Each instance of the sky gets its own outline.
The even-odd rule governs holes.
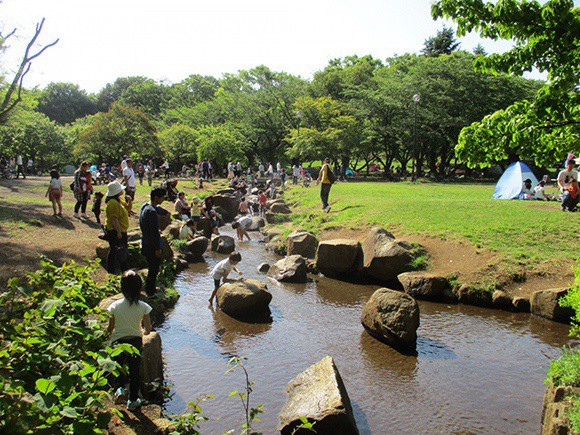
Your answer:
[[[434,21],[430,15],[430,0],[189,0],[101,0],[88,2],[80,0],[0,0],[0,28],[4,34],[17,27],[17,38],[11,38],[8,50],[1,56],[0,69],[13,72],[36,23],[46,17],[39,43],[46,44],[59,38],[59,42],[34,61],[24,84],[26,88],[43,87],[52,82],[73,82],[92,94],[119,77],[139,75],[168,83],[177,83],[192,74],[212,75],[216,77],[264,64],[274,71],[283,71],[309,79],[315,72],[324,68],[331,59],[355,54],[372,56],[383,60],[393,55],[420,51],[425,40],[450,22]],[[482,40],[475,34],[460,39],[462,49],[471,51],[480,41],[489,53],[506,51],[510,46],[509,42]]]

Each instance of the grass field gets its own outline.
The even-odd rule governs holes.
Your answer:
[[[491,200],[494,185],[488,184],[401,183],[338,183],[333,186],[330,195],[331,213],[323,214],[320,209],[319,188],[295,189],[287,193],[287,200],[299,202],[299,213],[294,219],[295,224],[315,231],[342,227],[354,229],[378,225],[398,235],[420,234],[461,241],[467,240],[480,248],[494,253],[505,268],[549,268],[548,272],[555,272],[578,259],[577,232],[580,214],[561,212],[558,202]],[[311,210],[319,210],[313,214]]]

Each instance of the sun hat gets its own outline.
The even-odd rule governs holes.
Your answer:
[[[124,189],[125,191],[125,186],[121,185],[118,181],[113,181],[107,185],[107,197],[114,197],[121,193]]]
[[[192,198],[192,202],[196,203],[200,202],[200,198],[196,196]]]

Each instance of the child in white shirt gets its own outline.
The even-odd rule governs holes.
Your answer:
[[[212,273],[214,281],[214,288],[211,295],[209,299],[210,305],[213,305],[213,300],[221,283],[222,278],[225,281],[232,269],[238,273],[238,274],[242,275],[241,271],[235,267],[241,260],[241,255],[237,252],[232,252],[227,259],[221,261],[213,268]]]

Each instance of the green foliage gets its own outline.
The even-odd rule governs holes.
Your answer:
[[[210,395],[207,395],[202,398],[198,398],[194,401],[188,402],[188,406],[185,412],[181,414],[172,417],[175,429],[169,435],[197,435],[201,434],[200,429],[200,424],[205,421],[210,420],[204,416],[200,404],[214,397]]]
[[[425,42],[422,51],[423,54],[428,57],[436,57],[442,55],[448,55],[459,49],[460,44],[456,39],[454,30],[450,27],[444,26],[442,30],[438,30],[436,36],[428,38]]]
[[[433,18],[450,18],[458,24],[457,35],[462,36],[475,30],[484,38],[513,40],[515,47],[504,53],[477,57],[476,66],[479,70],[520,75],[535,68],[548,74],[548,83],[538,90],[534,98],[517,104],[487,117],[463,132],[458,141],[458,155],[471,166],[485,166],[498,159],[534,158],[540,164],[552,163],[561,159],[562,155],[577,144],[580,133],[580,99],[578,92],[580,73],[580,52],[578,41],[580,30],[580,10],[572,0],[551,0],[543,3],[527,0],[505,0],[498,2],[447,0],[437,0],[432,7]]]
[[[186,125],[180,124],[175,124],[160,132],[159,137],[163,153],[170,161],[176,164],[180,167],[182,163],[197,162],[196,146],[198,139],[198,133],[192,128]]]
[[[83,267],[73,263],[57,267],[49,261],[43,261],[41,270],[29,274],[27,281],[10,279],[8,291],[0,295],[0,321],[3,326],[0,353],[0,365],[2,372],[0,383],[0,428],[7,428],[16,433],[44,431],[52,433],[96,433],[107,427],[110,417],[109,412],[104,411],[104,401],[109,399],[107,378],[118,374],[118,367],[112,358],[123,351],[131,352],[136,351],[130,346],[102,349],[106,331],[103,325],[107,316],[97,307],[100,300],[114,292],[118,284],[116,277],[104,284],[97,284],[92,277],[97,264]]]
[[[263,403],[255,407],[251,407],[250,400],[250,396],[252,392],[252,387],[254,383],[250,381],[248,372],[244,364],[245,357],[233,357],[228,362],[229,368],[226,373],[230,373],[240,368],[243,372],[245,377],[245,385],[244,392],[240,392],[236,390],[230,393],[228,397],[238,397],[242,404],[245,416],[245,423],[242,424],[242,428],[241,435],[253,435],[252,427],[255,422],[259,422],[261,421],[258,417],[263,411]],[[229,432],[230,434],[233,430]]]
[[[580,337],[580,263],[575,270],[575,282],[573,287],[569,289],[565,297],[562,298],[559,302],[560,306],[572,308],[574,310],[575,314],[572,320],[572,325],[570,333],[573,336]]]
[[[77,85],[70,83],[50,83],[42,92],[38,104],[38,111],[44,114],[53,121],[61,125],[72,123],[77,119],[97,113],[96,101]]]
[[[563,355],[559,358],[551,362],[549,371],[548,372],[548,378],[552,380],[556,385],[565,385],[579,387],[580,385],[580,353],[578,350],[570,349],[565,349]]]
[[[79,135],[74,152],[80,159],[86,159],[94,161],[116,161],[119,155],[126,154],[142,160],[160,155],[159,141],[157,137],[157,132],[155,127],[144,113],[135,108],[118,104],[113,104],[108,112],[95,115],[87,118],[85,126]]]
[[[243,138],[239,130],[232,124],[225,124],[217,126],[210,126],[203,127],[198,130],[199,138],[199,143],[197,149],[197,156],[200,161],[208,159],[220,165],[224,165],[231,161],[244,160],[243,145]]]

